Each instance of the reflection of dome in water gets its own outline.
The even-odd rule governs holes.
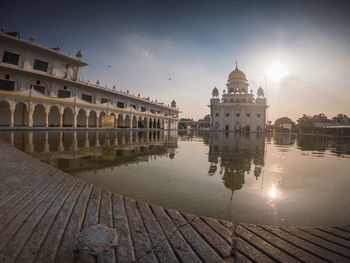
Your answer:
[[[262,167],[258,165],[256,165],[254,169],[254,175],[256,178],[257,181],[259,176],[260,176]]]
[[[225,186],[227,188],[233,191],[242,189],[243,186],[245,182],[244,179],[244,171],[227,171],[227,169],[225,169],[225,171],[224,175],[222,179]]]
[[[170,159],[174,159],[175,155],[175,153],[174,152],[170,152],[169,155],[169,156]]]
[[[209,168],[208,174],[210,175],[214,175],[217,169],[217,166],[213,164],[211,164]]]

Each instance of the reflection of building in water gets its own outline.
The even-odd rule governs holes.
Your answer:
[[[250,173],[252,169],[252,165],[254,165],[254,170],[253,172],[256,179],[261,175],[261,170],[264,164],[264,157],[265,151],[264,149],[265,137],[260,135],[242,136],[232,133],[211,133],[209,145],[209,159],[210,165],[208,173],[211,175],[215,174],[218,168],[224,184],[226,188],[231,189],[233,194],[233,192],[242,188],[244,184],[245,173]]]
[[[294,134],[289,133],[285,134],[279,134],[275,133],[273,137],[274,143],[275,145],[282,146],[293,146],[295,143],[296,135]]]
[[[240,71],[236,65],[235,70],[230,73],[228,79],[226,86],[227,86],[226,93],[224,89],[221,101],[219,95],[219,90],[215,87],[212,92],[212,97],[210,101],[210,124],[211,130],[221,130],[241,132],[249,133],[252,132],[256,132],[260,133],[265,131],[266,121],[266,108],[267,108],[265,95],[263,89],[260,87],[257,91],[257,96],[255,97],[252,90],[248,90],[248,84],[246,76],[242,71]]]
[[[350,137],[339,137],[319,136],[299,135],[297,138],[297,147],[301,150],[305,152],[310,151],[315,155],[321,157],[325,155],[325,150],[329,150],[337,156],[350,155]]]
[[[162,157],[174,158],[177,145],[177,133],[174,131],[150,131],[110,132],[77,132],[12,132],[2,133],[2,138],[9,142],[18,148],[29,153],[38,159],[69,173],[78,173],[81,171],[95,170],[147,161],[157,156]]]

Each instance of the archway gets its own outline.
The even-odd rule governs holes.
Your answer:
[[[58,107],[55,106],[51,106],[48,117],[48,126],[51,127],[59,127],[60,123],[60,115]]]
[[[153,121],[153,124],[152,126],[155,130],[157,127],[157,122],[155,118]]]
[[[73,111],[71,108],[65,108],[63,113],[62,120],[62,126],[65,127],[72,127],[74,122],[74,118]]]
[[[164,129],[164,120],[162,120],[161,124],[161,128]]]
[[[115,113],[110,113],[110,116],[113,116],[113,120],[114,118],[113,123],[113,128],[116,128],[116,117]]]
[[[144,123],[141,116],[138,118],[138,128],[145,128],[144,125]]]
[[[0,126],[10,126],[11,118],[11,114],[10,105],[9,103],[5,101],[1,101],[0,104],[0,113],[1,111],[0,118]]]
[[[131,128],[131,123],[130,116],[128,115],[126,115],[125,119],[125,123],[124,121],[125,125],[123,125],[127,128]]]
[[[28,124],[28,112],[26,104],[20,102],[16,104],[14,116],[14,125],[17,126],[27,126]]]
[[[33,116],[33,126],[36,127],[45,127],[46,115],[45,109],[43,105],[39,104],[37,104],[34,109]]]
[[[161,128],[160,125],[160,119],[158,119],[157,124],[157,128],[160,129]]]
[[[86,113],[84,109],[80,109],[78,113],[77,120],[77,127],[86,127],[87,123],[86,124],[87,118]]]
[[[152,129],[153,125],[152,126],[153,123],[152,118],[149,118],[149,123],[148,128],[151,129]]]
[[[137,121],[137,117],[135,116],[133,116],[132,121],[132,128],[137,128],[137,123],[138,125]]]
[[[102,128],[102,120],[103,116],[106,116],[106,114],[103,110],[101,113],[100,111],[99,122],[99,127]]]
[[[123,122],[123,115],[121,114],[118,115],[117,124],[117,128],[123,128],[124,123]]]
[[[97,125],[97,116],[95,111],[90,111],[89,117],[88,120],[88,127],[96,127]]]

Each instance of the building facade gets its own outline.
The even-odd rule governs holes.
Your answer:
[[[228,79],[226,86],[226,90],[224,90],[221,99],[218,89],[215,87],[212,92],[212,97],[210,101],[210,122],[211,130],[218,131],[230,131],[250,133],[251,132],[256,132],[260,133],[265,131],[266,123],[266,111],[267,109],[266,98],[263,90],[260,86],[257,92],[257,96],[255,97],[252,90],[248,91],[248,87],[249,85],[245,74],[237,68],[237,64],[235,70],[230,73]]]
[[[82,59],[84,54],[79,50],[75,57],[61,53],[59,48],[49,48],[35,44],[33,37],[28,41],[21,39],[17,32],[10,33],[0,32],[0,126],[19,127],[70,127],[74,128],[81,127],[101,127],[103,116],[114,116],[114,128],[178,129],[179,111],[174,101],[169,105],[131,94],[127,92],[118,91],[114,88],[101,87],[98,82],[94,84],[82,81],[80,76],[83,67],[88,65]]]

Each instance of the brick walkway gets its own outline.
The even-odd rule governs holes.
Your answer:
[[[106,252],[102,255],[90,258],[92,262],[350,262],[350,226],[310,228],[275,227],[243,224],[235,225],[229,222],[187,214],[157,206],[150,205],[117,195],[92,185],[45,164],[1,141],[0,143],[0,262],[74,262],[76,258],[72,243],[75,234],[88,226],[100,223],[116,228],[120,235],[119,246]]]

